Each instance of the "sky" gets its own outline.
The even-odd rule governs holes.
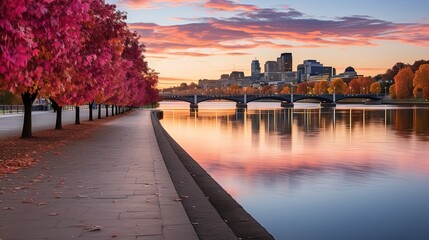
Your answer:
[[[246,75],[250,75],[250,65],[252,60],[259,60],[263,69],[265,61],[274,60],[284,52],[293,53],[293,70],[299,64],[308,59],[317,60],[326,66],[336,67],[338,73],[342,73],[346,67],[353,66],[360,75],[371,76],[383,73],[397,62],[412,63],[416,60],[429,59],[429,1],[425,0],[415,0],[411,2],[400,0],[362,0],[358,1],[338,0],[315,1],[311,0],[201,0],[107,0],[108,3],[116,4],[118,9],[127,13],[130,29],[138,32],[142,37],[142,41],[146,46],[146,56],[150,67],[159,73],[159,88],[178,85],[183,82],[196,82],[200,79],[219,79],[220,75],[234,71],[244,71]]]

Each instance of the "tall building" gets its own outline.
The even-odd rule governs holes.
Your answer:
[[[292,71],[292,53],[282,53],[280,57],[277,60],[279,66],[279,70],[282,72],[287,72]]]
[[[258,60],[253,60],[251,64],[251,76],[254,80],[255,79],[259,78],[260,72],[261,74],[261,69],[260,64]]]
[[[303,64],[299,64],[297,68],[299,76],[299,78],[301,81],[302,82],[308,81],[312,75],[313,76],[324,75],[325,71],[324,65],[315,60],[305,60]]]
[[[266,63],[264,65],[264,72],[279,72],[279,66],[277,62],[275,61],[266,61]]]

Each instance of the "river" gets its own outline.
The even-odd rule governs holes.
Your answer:
[[[165,113],[161,122],[164,127],[179,144],[229,193],[277,239],[305,240],[334,239],[414,239],[429,240],[429,108],[388,106],[339,105],[335,108],[321,109],[317,104],[299,103],[292,109],[281,109],[279,103],[250,103],[247,111],[236,111],[235,103],[223,102],[200,103],[198,112],[191,112],[187,103],[162,102],[160,107]]]

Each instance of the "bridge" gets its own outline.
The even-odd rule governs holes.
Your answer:
[[[364,99],[374,101],[379,101],[384,97],[377,94],[283,94],[261,95],[246,95],[248,94],[240,95],[202,95],[197,94],[193,95],[163,95],[162,100],[182,101],[190,103],[190,108],[198,108],[198,103],[215,100],[224,100],[236,102],[237,108],[246,108],[248,103],[260,100],[273,100],[281,102],[281,107],[293,107],[294,102],[309,99],[319,101],[322,107],[336,106],[337,101],[340,101],[346,99]]]

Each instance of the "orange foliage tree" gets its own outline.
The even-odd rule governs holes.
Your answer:
[[[409,67],[405,67],[407,68],[400,69],[398,73],[394,78],[394,80],[396,88],[396,97],[399,99],[404,99],[409,98],[412,96],[413,88],[413,84],[414,74],[411,68]]]
[[[299,84],[297,88],[297,93],[300,94],[304,94],[308,93],[308,84],[307,82],[303,82]]]
[[[360,93],[361,89],[361,85],[357,78],[353,79],[352,79],[349,84],[349,93],[352,94],[356,94]]]
[[[329,93],[341,94],[345,94],[347,91],[348,86],[347,85],[342,79],[338,78],[333,80],[332,80],[330,85],[329,90],[328,88]]]
[[[373,82],[373,79],[370,77],[358,77],[357,81],[359,82],[361,89],[360,93],[365,94],[366,94],[370,91],[370,87]]]
[[[429,64],[422,64],[424,65],[420,65],[419,69],[416,71],[415,76],[413,80],[414,92],[413,90],[414,96],[418,97],[417,96],[420,91],[421,91],[424,98],[429,99]]]
[[[328,81],[318,81],[320,82],[316,82],[313,89],[313,93],[316,94],[324,94],[328,93],[329,83]]]
[[[370,93],[375,94],[380,94],[381,92],[381,84],[378,82],[373,82],[370,86]]]
[[[389,91],[391,98],[396,98],[396,86],[397,85],[393,84],[389,87]]]
[[[280,92],[280,94],[290,94],[291,90],[289,86],[284,86]]]

